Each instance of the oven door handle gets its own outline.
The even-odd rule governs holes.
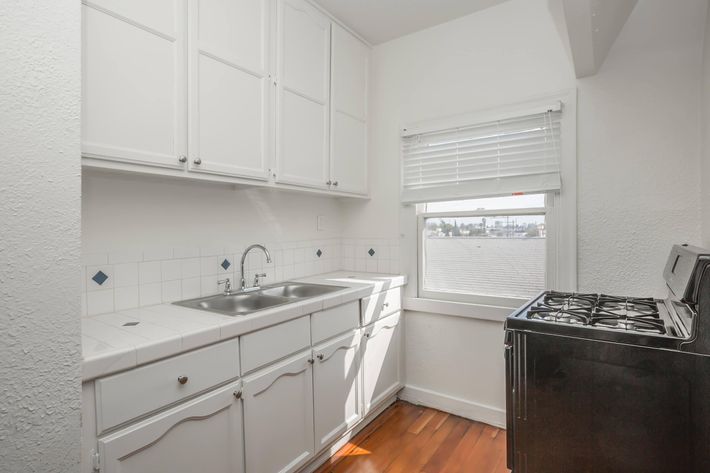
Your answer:
[[[507,468],[514,471],[514,454],[515,450],[514,445],[514,415],[515,408],[512,401],[515,399],[514,392],[516,388],[514,364],[514,333],[511,331],[506,331],[505,336],[505,349],[504,354],[505,360],[506,382],[506,427],[507,449]]]

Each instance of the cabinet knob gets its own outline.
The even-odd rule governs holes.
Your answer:
[[[338,181],[334,181],[333,183],[334,184],[332,185],[337,187],[338,185]]]
[[[240,388],[240,390],[234,392],[233,394],[236,399],[242,399],[243,392]]]
[[[384,302],[383,305],[383,307],[389,307],[390,303],[389,305],[389,302]]]
[[[314,359],[311,358],[306,361],[310,364],[313,364],[314,363]]]
[[[331,180],[327,180],[329,181],[326,181],[326,185],[330,186],[332,185],[332,181]]]
[[[178,161],[181,163],[186,163],[187,161],[187,156],[182,155],[178,157]]]
[[[178,382],[182,385],[184,385],[188,382],[189,378],[186,376],[180,376],[177,378]]]
[[[201,158],[197,157],[199,158],[194,159],[193,162],[196,165],[200,165],[202,163]]]
[[[317,357],[318,360],[322,361],[324,359],[324,355],[322,354],[318,354]]]

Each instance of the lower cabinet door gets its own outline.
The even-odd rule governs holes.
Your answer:
[[[250,473],[284,473],[296,471],[314,456],[313,407],[313,361],[311,349],[277,364],[263,369],[244,379],[244,418],[246,470]]]
[[[396,313],[379,320],[363,329],[362,359],[363,367],[363,388],[364,414],[401,388],[400,363],[400,313]]]
[[[227,473],[244,472],[242,413],[240,383],[233,383],[174,408],[99,440],[101,471],[108,473],[192,473],[196,472]]]
[[[355,330],[331,341],[326,342],[314,348],[315,357],[314,372],[314,400],[316,447],[317,452],[339,437],[351,426],[361,418],[361,398],[359,360],[360,330]]]

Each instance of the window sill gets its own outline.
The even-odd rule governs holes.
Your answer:
[[[404,297],[403,300],[403,306],[404,310],[437,314],[497,322],[501,322],[517,308],[449,301],[421,298]]]

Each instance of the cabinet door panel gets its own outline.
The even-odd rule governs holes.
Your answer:
[[[99,440],[99,452],[101,457],[102,471],[109,473],[193,473],[199,471],[208,471],[212,473],[236,473],[244,471],[242,418],[242,406],[233,394],[240,389],[239,383],[234,383],[135,425]]]
[[[226,59],[247,69],[255,71],[267,69],[268,45],[268,19],[270,0],[199,0],[198,25],[200,49]]]
[[[325,187],[328,180],[325,107],[299,95],[287,91],[282,94],[281,101],[281,113],[279,120],[281,127],[281,139],[279,145],[279,158],[278,180],[286,183],[306,185],[316,187]]]
[[[361,418],[359,345],[360,331],[356,330],[344,336],[314,348],[316,357],[314,369],[314,401],[316,444],[316,451],[320,450],[335,440]]]
[[[244,379],[244,415],[246,468],[248,472],[271,473],[285,473],[295,471],[314,456],[313,410],[313,393],[311,355],[310,350],[283,362],[257,372]]]
[[[184,167],[177,159],[186,151],[185,120],[186,116],[185,85],[185,52],[183,28],[176,27],[184,18],[183,1],[161,1],[147,9],[148,14],[162,5],[164,20],[158,14],[138,15],[141,10],[132,2],[124,6],[117,2],[102,2],[112,7],[116,6],[119,13],[88,5],[83,5],[83,34],[82,149],[84,155],[114,160],[171,167]],[[135,13],[137,18],[121,16]]]
[[[400,314],[398,313],[387,317],[363,329],[364,334],[363,353],[363,379],[364,413],[368,412],[386,398],[394,393],[401,386],[400,375]]]
[[[328,121],[330,102],[330,21],[305,0],[279,0],[278,23],[278,55],[277,158],[277,181],[286,183],[326,189],[329,172],[329,125]]]
[[[330,24],[327,18],[304,0],[281,0],[280,5],[280,67],[279,79],[284,87],[298,92],[318,102],[324,103],[328,100],[329,86]]]
[[[201,0],[191,3],[190,13],[191,37],[191,77],[190,170],[195,171],[262,179],[267,180],[270,92],[268,72],[268,0],[239,1],[213,0]]]
[[[355,37],[338,25],[333,25],[332,36],[332,75],[333,87],[332,91],[333,105],[335,109],[346,113],[363,121],[367,120],[367,93],[369,58],[369,48]]]
[[[334,25],[332,33],[332,93],[331,116],[331,167],[330,178],[338,184],[333,187],[340,191],[367,195],[367,92],[369,56],[369,48],[355,37],[338,25]]]
[[[367,123],[341,112],[335,110],[332,119],[332,159],[331,178],[338,183],[335,188],[340,191],[361,194],[367,194]]]

